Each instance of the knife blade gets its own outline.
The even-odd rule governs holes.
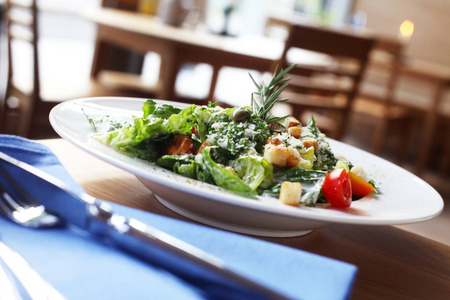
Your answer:
[[[4,178],[9,177],[9,184],[14,185],[15,192],[30,198],[34,198],[50,212],[60,217],[68,224],[83,230],[106,243],[111,244],[130,253],[151,264],[169,271],[217,299],[229,299],[231,294],[234,299],[288,299],[287,297],[229,269],[223,260],[166,233],[132,218],[128,218],[114,213],[110,205],[103,201],[95,198],[80,190],[73,189],[62,181],[39,169],[0,152],[0,161],[5,162],[1,165],[9,171],[2,174]],[[23,184],[33,179],[38,185],[29,185],[26,193]]]

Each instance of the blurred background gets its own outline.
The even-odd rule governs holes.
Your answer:
[[[0,0],[2,29],[0,56],[1,133],[21,135],[35,139],[57,137],[48,123],[48,113],[55,104],[74,98],[92,96],[127,96],[170,100],[201,104],[216,100],[223,106],[250,105],[250,96],[255,87],[249,77],[250,72],[258,83],[269,80],[276,65],[299,64],[298,72],[293,72],[292,90],[286,92],[291,100],[274,108],[277,114],[292,113],[301,119],[312,113],[316,114],[320,125],[329,136],[381,156],[415,173],[437,188],[448,204],[450,200],[450,131],[450,39],[448,33],[450,26],[450,2],[439,0],[161,0]],[[448,208],[442,215],[432,221],[401,227],[450,244],[450,238],[445,231],[450,224],[450,212]]]

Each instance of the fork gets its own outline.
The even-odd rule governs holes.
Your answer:
[[[7,190],[4,184],[0,182],[0,212],[7,217],[7,218],[20,225],[31,228],[50,228],[59,226],[63,224],[60,218],[46,212],[44,206],[38,204],[30,198],[28,203],[21,201],[19,197],[13,197],[5,190]]]
[[[24,299],[43,299],[58,299],[62,300],[65,299],[62,295],[47,282],[33,269],[29,265],[24,258],[0,241],[0,258],[2,261],[14,275],[13,277],[19,281],[26,295],[20,295],[27,297]],[[28,205],[21,201],[19,196],[14,198],[7,192],[4,184],[0,181],[0,212],[14,222],[26,227],[35,228],[43,228],[56,227],[62,224],[61,220],[57,217],[46,212],[43,206],[34,204]]]

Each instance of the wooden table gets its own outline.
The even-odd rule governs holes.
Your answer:
[[[213,99],[215,86],[220,68],[226,66],[264,71],[270,70],[273,66],[275,60],[281,56],[283,45],[282,41],[261,37],[242,37],[238,38],[213,34],[203,31],[178,28],[166,25],[161,22],[156,18],[148,15],[107,8],[85,12],[82,16],[98,25],[96,47],[92,69],[92,76],[96,77],[104,66],[106,56],[105,52],[108,44],[112,44],[142,53],[155,52],[161,55],[160,82],[161,88],[157,94],[157,98],[175,100],[175,83],[178,72],[183,63],[207,63],[213,67],[213,75],[208,99]]]
[[[310,252],[348,262],[357,266],[359,270],[353,293],[353,299],[448,299],[450,292],[450,247],[402,230],[389,226],[363,226],[340,224],[336,224],[315,231],[305,236],[293,238],[261,238],[267,241]],[[41,141],[53,150],[68,171],[84,188],[92,196],[173,218],[185,220],[189,220],[167,209],[158,202],[152,193],[147,189],[132,175],[100,160],[75,147],[66,141],[58,139]]]

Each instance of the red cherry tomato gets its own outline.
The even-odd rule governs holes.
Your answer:
[[[353,195],[360,196],[364,196],[368,194],[374,190],[374,187],[363,179],[357,175],[351,172],[348,173],[348,174],[350,178],[352,189],[352,191]]]
[[[337,169],[332,171],[325,177],[322,189],[323,194],[326,199],[332,206],[339,207],[343,208],[350,207],[352,200],[352,187],[350,179],[348,174],[345,169]]]
[[[179,134],[174,137],[172,141],[168,145],[166,153],[169,155],[193,154],[195,151],[194,145],[192,141],[185,135]]]

